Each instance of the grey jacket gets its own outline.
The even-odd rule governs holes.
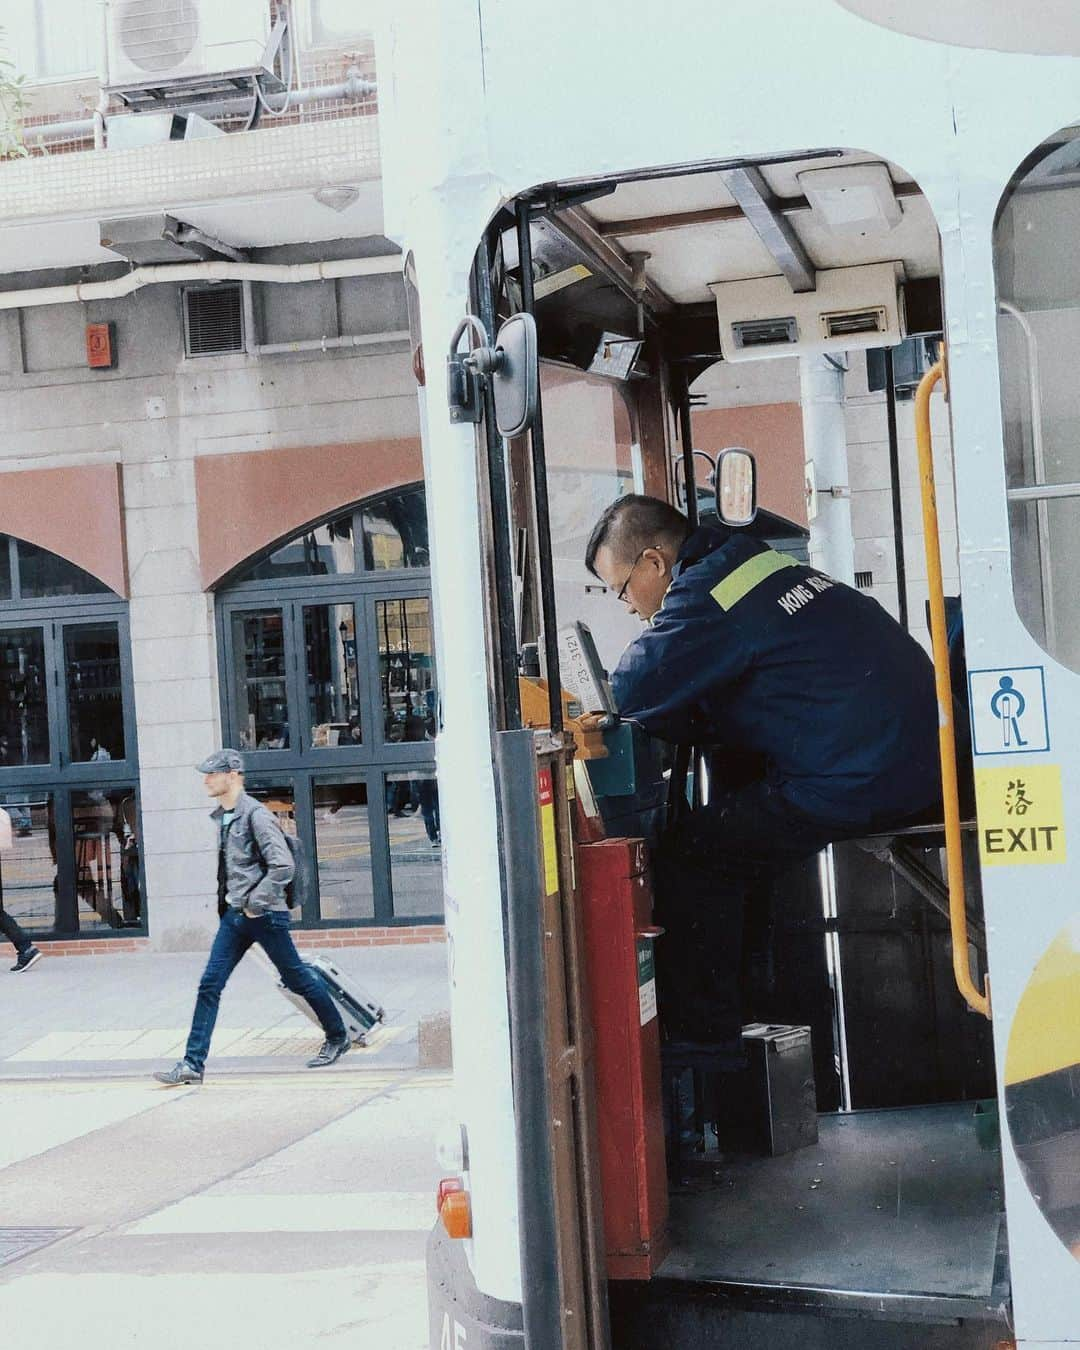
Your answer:
[[[235,816],[228,830],[224,848],[218,847],[218,897],[237,909],[246,909],[258,916],[273,910],[288,911],[285,889],[295,873],[293,858],[282,832],[270,811],[246,793],[241,793],[235,807]],[[211,814],[220,837],[223,808],[219,805]]]

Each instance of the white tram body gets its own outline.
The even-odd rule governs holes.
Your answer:
[[[990,672],[1041,669],[1047,744],[1036,753],[1005,743],[975,757],[976,768],[1060,773],[1062,851],[982,869],[999,1096],[1005,1121],[1004,1074],[1015,1015],[1039,961],[1080,914],[1080,675],[1063,657],[1080,625],[1074,586],[1058,579],[1056,656],[1044,649],[1017,612],[1003,437],[995,220],[1017,169],[1050,137],[1080,120],[1080,22],[1072,6],[969,5],[903,7],[911,21],[891,18],[896,6],[831,0],[609,5],[553,0],[540,7],[503,0],[432,0],[391,9],[379,37],[380,111],[387,232],[414,256],[428,377],[421,394],[442,705],[437,751],[444,834],[457,1111],[467,1136],[472,1235],[464,1244],[473,1280],[483,1293],[514,1305],[523,1299],[516,1178],[533,1160],[516,1156],[496,795],[491,753],[490,620],[486,607],[474,426],[450,421],[441,362],[469,302],[468,279],[478,241],[496,210],[528,188],[643,169],[783,155],[819,147],[851,147],[901,168],[918,184],[939,232],[960,571],[969,669]],[[1080,1342],[1080,1263],[1048,1224],[1001,1129],[1016,1343],[1061,1347]],[[1059,268],[1075,270],[1075,244]]]

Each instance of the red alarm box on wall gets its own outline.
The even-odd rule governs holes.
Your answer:
[[[87,364],[90,369],[115,369],[117,362],[116,327],[113,322],[88,324],[85,331]]]
[[[652,893],[644,841],[624,838],[579,845],[577,855],[591,1010],[594,1030],[598,1129],[608,1276],[614,1279],[649,1279],[666,1255],[668,1202],[661,1090],[660,1052],[653,945],[661,930],[652,926]]]

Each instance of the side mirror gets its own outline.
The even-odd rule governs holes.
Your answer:
[[[753,454],[745,448],[733,447],[722,451],[718,458],[715,477],[716,505],[718,517],[724,524],[734,527],[746,526],[752,523],[757,513],[756,488],[756,466]]]
[[[536,323],[531,314],[523,312],[514,315],[503,324],[497,335],[495,345],[497,356],[490,376],[498,431],[507,440],[520,436],[531,428],[536,414],[539,379],[539,367]]]
[[[533,316],[523,312],[514,315],[503,324],[493,346],[488,345],[487,333],[481,321],[469,313],[464,316],[454,331],[447,360],[447,396],[451,422],[479,423],[483,418],[482,380],[490,380],[498,431],[502,437],[509,439],[522,435],[532,427],[538,406],[539,370],[537,331]],[[480,342],[467,353],[459,353],[458,344],[467,329]]]

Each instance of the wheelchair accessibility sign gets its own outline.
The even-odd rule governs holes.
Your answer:
[[[1050,748],[1043,667],[1039,666],[1005,669],[969,671],[969,691],[974,753],[978,755],[1023,754],[1048,751]]]

